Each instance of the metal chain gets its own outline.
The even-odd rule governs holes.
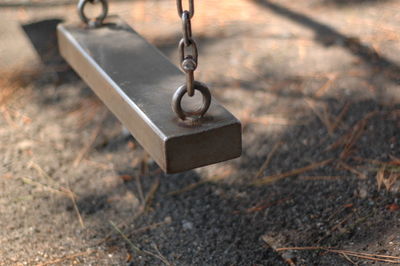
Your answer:
[[[80,0],[77,7],[78,9],[78,13],[82,21],[90,27],[97,27],[102,25],[105,18],[106,18],[108,11],[108,4],[107,0]],[[84,10],[87,3],[93,4],[97,3],[100,2],[102,6],[102,12],[100,15],[93,19],[89,19],[86,15]]]
[[[189,10],[184,10],[182,3],[182,0],[177,0],[177,8],[178,14],[182,21],[182,30],[183,36],[178,45],[181,69],[186,73],[186,83],[179,87],[175,93],[172,100],[172,107],[174,111],[181,120],[185,120],[189,116],[197,116],[202,117],[207,111],[210,105],[212,97],[207,86],[202,83],[195,81],[194,76],[194,71],[196,70],[198,63],[198,52],[197,45],[192,36],[191,19],[194,15],[194,0],[188,0]],[[203,100],[202,106],[198,111],[186,112],[181,108],[181,101],[185,93],[190,97],[194,96],[196,89],[202,94]]]
[[[191,98],[194,94],[194,72],[197,68],[198,58],[197,46],[196,42],[192,39],[191,19],[194,14],[194,0],[189,0],[189,10],[183,10],[182,0],[177,0],[177,4],[178,14],[182,21],[182,27],[183,37],[179,43],[180,64],[182,69],[186,74],[186,81],[187,93]],[[191,49],[191,53],[185,55],[185,50]]]
[[[195,81],[194,76],[194,72],[197,68],[198,62],[198,52],[197,45],[192,36],[191,20],[194,15],[194,0],[188,0],[189,10],[184,10],[182,3],[182,0],[177,0],[177,6],[178,14],[182,21],[182,30],[183,36],[178,45],[179,49],[180,63],[181,69],[186,73],[186,83],[179,87],[173,95],[172,103],[172,107],[177,116],[182,120],[185,120],[189,117],[196,119],[205,115],[210,106],[212,98],[209,89],[205,84]],[[78,7],[78,12],[82,21],[90,27],[97,27],[101,26],[108,13],[108,0],[79,0]],[[202,106],[198,111],[187,112],[182,109],[181,103],[183,96],[187,93],[189,97],[194,96],[196,90],[202,94],[203,102]],[[85,13],[85,7],[87,3],[93,4],[97,3],[101,3],[102,7],[102,12],[100,15],[93,19],[88,18]]]

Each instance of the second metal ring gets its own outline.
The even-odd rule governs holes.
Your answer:
[[[202,107],[197,110],[193,111],[184,111],[181,105],[181,102],[183,97],[187,92],[186,84],[183,85],[179,87],[176,91],[173,96],[172,103],[172,109],[181,120],[185,120],[189,117],[202,117],[206,113],[210,106],[211,102],[211,94],[207,86],[201,82],[195,81],[194,84],[194,89],[200,91],[202,95]]]
[[[107,0],[80,0],[78,4],[78,13],[82,21],[88,25],[91,26],[97,27],[101,25],[106,17],[108,12],[108,4]],[[89,19],[86,15],[84,10],[86,5],[88,2],[92,4],[95,2],[100,2],[102,6],[102,13],[94,19]]]

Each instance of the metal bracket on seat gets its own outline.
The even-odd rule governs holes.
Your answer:
[[[118,17],[108,17],[103,25],[97,28],[90,28],[80,25],[59,24],[57,30],[60,53],[72,67],[125,126],[165,172],[170,173],[175,173],[235,158],[241,155],[241,123],[213,98],[207,113],[195,123],[189,123],[177,118],[170,105],[170,100],[177,89],[185,79],[184,74],[153,46],[146,41]]]

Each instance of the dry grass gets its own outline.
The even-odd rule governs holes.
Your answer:
[[[376,179],[378,188],[379,191],[383,186],[386,190],[391,191],[394,186],[399,179],[400,181],[400,168],[398,169],[399,171],[395,171],[395,169],[388,169],[385,165],[378,170],[378,171],[376,175]]]
[[[268,167],[275,153],[278,149],[278,148],[284,143],[280,141],[276,143],[275,144],[271,151],[268,155],[262,166],[260,168],[254,177],[254,179],[256,179],[260,177]]]
[[[311,99],[309,99],[305,98],[304,100],[313,112],[320,120],[324,125],[326,128],[329,135],[332,136],[333,134],[333,124],[330,112],[329,111],[327,105],[324,104],[322,107],[322,111],[317,105],[316,102]]]
[[[350,102],[345,103],[342,109],[339,114],[335,117],[336,116],[332,115],[327,105],[326,104],[322,105],[322,108],[318,108],[317,104],[314,100],[310,99],[305,99],[306,104],[308,105],[313,112],[320,120],[324,125],[326,128],[329,135],[329,136],[333,136],[333,135],[336,130],[341,124],[345,115],[348,113],[350,106]]]
[[[77,195],[71,190],[70,185],[67,178],[67,188],[64,187],[57,184],[56,180],[55,180],[38,164],[30,160],[27,165],[28,168],[35,169],[39,175],[42,180],[41,182],[26,177],[22,177],[21,180],[25,183],[42,189],[46,191],[52,192],[58,194],[60,194],[67,197],[71,200],[79,222],[82,228],[86,227],[85,226],[83,220],[76,202]]]
[[[113,223],[114,222],[110,221],[110,224],[115,231],[123,238],[136,253],[141,254],[145,254],[153,257],[158,259],[164,263],[165,265],[172,266],[173,264],[168,261],[161,253],[156,245],[153,242],[153,245],[152,245],[155,251],[155,253],[153,252],[141,249],[132,242],[118,227],[118,226]]]
[[[400,189],[399,186],[395,186],[400,182],[400,160],[392,155],[388,155],[392,160],[387,162],[371,159],[359,157],[352,157],[357,161],[361,162],[365,162],[369,164],[367,167],[370,171],[376,172],[376,176],[377,187],[379,191],[383,188],[389,191],[397,192]],[[373,167],[370,166],[372,163]]]
[[[367,114],[360,120],[345,134],[335,142],[328,147],[327,146],[327,150],[335,149],[341,146],[343,147],[343,149],[339,157],[340,159],[344,159],[351,155],[352,152],[354,147],[358,140],[362,135],[363,134],[369,120],[373,117],[381,113],[381,112],[377,111],[373,111]]]

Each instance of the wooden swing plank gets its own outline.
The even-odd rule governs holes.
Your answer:
[[[104,26],[94,29],[88,29],[79,24],[73,25],[59,24],[57,31],[60,53],[72,67],[93,90],[104,103],[129,130],[135,138],[147,151],[163,170],[168,173],[175,173],[235,158],[241,155],[241,123],[214,99],[207,113],[198,125],[188,125],[179,120],[171,108],[170,103],[174,92],[185,80],[184,74],[153,46],[146,41],[118,17],[110,17]]]

